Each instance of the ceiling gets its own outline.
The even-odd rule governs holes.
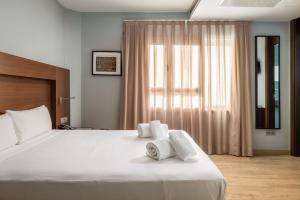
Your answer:
[[[300,17],[300,0],[58,0],[65,8],[81,12],[191,12],[190,18],[196,20],[238,20],[261,21],[288,21],[295,18]]]
[[[196,0],[58,0],[59,3],[66,8],[77,11],[82,12],[186,12],[190,11]]]
[[[245,6],[243,7],[229,5],[223,6],[219,5],[225,0],[200,0],[195,8],[192,12],[191,19],[206,19],[219,20],[223,19],[230,20],[238,20],[261,21],[288,21],[295,18],[300,17],[300,0],[283,0],[275,2],[276,5],[273,7],[265,7],[261,5],[262,1],[266,6],[271,1],[275,0],[226,0],[229,2],[243,2]],[[251,6],[256,1],[258,7],[252,7],[246,2],[250,2]]]

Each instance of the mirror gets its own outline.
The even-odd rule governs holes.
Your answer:
[[[256,89],[255,87],[256,95],[256,129],[280,129],[280,36],[256,36],[255,39],[256,61],[255,67],[256,83]]]

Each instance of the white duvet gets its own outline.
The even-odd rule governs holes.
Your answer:
[[[204,152],[198,147],[199,156],[196,160],[187,162],[174,158],[158,161],[153,160],[146,156],[146,144],[150,139],[137,138],[137,131],[97,131],[79,130],[77,131],[57,131],[38,139],[34,142],[30,142],[0,154],[0,200],[7,200],[23,199],[34,200],[112,200],[223,200],[226,186],[225,179],[217,168]]]

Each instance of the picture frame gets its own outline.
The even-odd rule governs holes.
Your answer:
[[[112,76],[122,76],[122,55],[121,51],[93,51],[92,54],[92,75]]]

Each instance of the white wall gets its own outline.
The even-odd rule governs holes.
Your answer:
[[[54,0],[0,0],[0,51],[61,67],[68,68],[71,70],[71,95],[78,97],[75,101],[71,103],[71,116],[73,125],[80,125],[81,107],[81,103],[80,99],[81,93],[81,23],[81,15],[64,9]]]
[[[105,76],[92,76],[91,73],[91,58],[93,50],[121,50],[122,26],[122,21],[125,19],[187,19],[188,15],[184,13],[166,13],[162,14],[132,13],[84,13],[82,16],[82,122],[83,126],[98,128],[118,129],[119,125],[119,120],[121,100],[121,77]]]
[[[252,22],[250,26],[251,30],[250,34],[251,40],[250,42],[251,46],[251,86],[252,102],[253,124],[253,129],[254,149],[290,150],[290,134],[291,130],[290,125],[290,41],[289,22]],[[255,35],[280,35],[280,60],[281,58],[280,67],[280,87],[281,109],[281,130],[274,130],[276,135],[272,136],[266,136],[266,130],[261,130],[255,129],[255,61]]]

